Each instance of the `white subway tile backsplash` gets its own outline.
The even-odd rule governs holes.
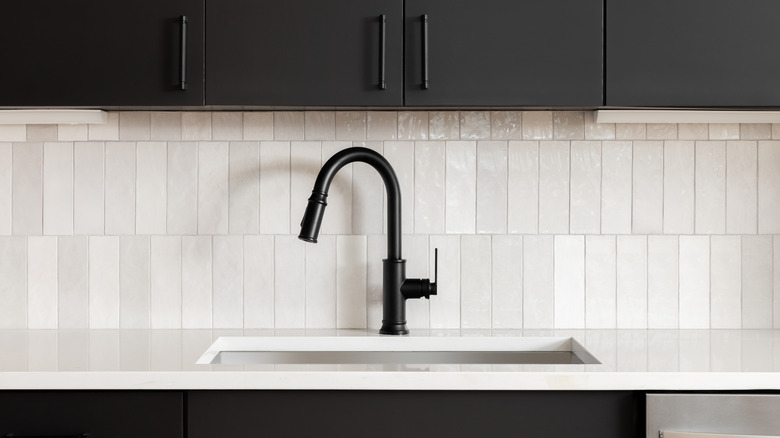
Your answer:
[[[585,241],[584,236],[555,236],[554,241],[554,324],[555,328],[585,328]]]
[[[491,301],[492,293],[491,282],[492,264],[491,253],[492,253],[490,236],[476,235],[463,235],[461,239],[461,328],[491,328],[492,318],[492,308]]]
[[[575,111],[559,111],[553,113],[553,137],[557,140],[584,140],[584,123],[583,112]]]
[[[347,111],[343,112],[335,112],[335,139],[339,140],[366,141],[366,112],[358,111]]]
[[[357,163],[353,166],[352,197],[351,201],[352,209],[352,234],[378,234],[383,232],[383,221],[386,216],[382,211],[385,205],[384,196],[385,191],[384,184],[380,175],[373,167],[364,163]],[[384,151],[382,142],[357,142],[353,145],[370,149],[380,154]],[[303,197],[298,203],[302,205]]]
[[[490,140],[491,128],[490,112],[486,111],[460,111],[460,139],[465,140]]]
[[[396,141],[389,141],[384,143],[384,156],[394,169],[399,182],[401,193],[402,216],[401,220],[402,230],[403,234],[411,234],[415,232],[414,224],[415,214],[415,146],[414,142]],[[384,198],[385,190],[382,183],[375,194],[382,193]],[[386,210],[383,214],[383,221],[386,216]],[[383,199],[383,209],[386,203]]]
[[[120,325],[120,238],[115,236],[89,236],[89,329],[117,329]]]
[[[58,141],[57,126],[58,125],[46,124],[27,125],[26,141],[33,141],[54,142]]]
[[[243,128],[243,140],[274,140],[274,113],[270,112],[244,112],[242,116],[243,118],[242,124]]]
[[[136,213],[136,185],[135,181],[136,175],[136,144],[129,142],[111,143],[105,144],[105,234],[112,235],[134,234],[136,230],[135,221]]]
[[[632,230],[634,234],[661,234],[663,229],[663,204],[664,160],[663,141],[636,141],[633,149],[632,212]]]
[[[292,141],[290,147],[290,233],[297,233],[300,229],[300,223],[308,199],[312,192],[313,186],[322,163],[322,147],[320,142],[306,141],[302,142]],[[262,206],[256,197],[253,204],[259,214]],[[259,184],[261,176],[256,175]]]
[[[776,141],[761,141],[758,145],[758,230],[759,234],[780,234],[780,142]]]
[[[539,232],[543,234],[565,234],[569,232],[570,189],[570,143],[563,141],[541,141],[539,147]]]
[[[709,137],[709,125],[705,123],[682,123],[678,125],[678,140],[707,140]]]
[[[616,328],[616,236],[585,236],[585,327],[591,329],[607,329]]]
[[[58,125],[57,130],[57,141],[88,141],[88,125],[80,124],[82,125],[71,125],[68,124],[64,125]]]
[[[335,128],[336,124],[334,112],[327,112],[321,111],[315,112],[311,111],[309,112],[305,112],[304,121],[304,136],[305,140],[336,140],[335,135]]]
[[[104,222],[104,152],[105,148],[103,142],[76,142],[74,146],[74,154],[73,233],[81,235],[99,235],[104,234],[105,227]]]
[[[27,238],[27,327],[33,329],[58,329],[58,278],[57,237],[50,237],[35,236]]]
[[[632,198],[633,150],[631,142],[621,141],[604,141],[601,148],[602,157],[601,196],[601,233],[608,234],[630,234],[632,223]]]
[[[695,202],[694,183],[694,167],[695,145],[693,141],[668,141],[664,143],[663,197],[663,234],[694,234],[694,206]]]
[[[508,233],[533,234],[538,233],[539,225],[539,144],[535,141],[510,141],[508,145],[507,198]]]
[[[367,129],[366,132],[366,140],[370,141],[393,140],[398,139],[398,116],[396,112],[368,112],[366,120]]]
[[[678,136],[677,129],[677,124],[665,123],[648,123],[646,135],[647,135],[647,140],[676,140]]]
[[[728,234],[755,234],[757,230],[757,143],[753,141],[731,141],[726,144],[727,158],[726,197],[726,229]]]
[[[585,134],[585,140],[616,140],[616,124],[612,123],[595,123],[594,112],[585,112],[584,116]]]
[[[60,236],[58,240],[57,247],[58,269],[57,279],[58,283],[57,291],[58,295],[58,328],[65,329],[84,329],[89,327],[89,244],[87,236]]]
[[[523,237],[514,235],[494,235],[492,241],[492,327],[498,329],[523,327]]]
[[[260,146],[258,142],[230,142],[229,147],[229,173],[228,230],[230,234],[255,234],[259,233],[260,197],[260,165],[259,156]]]
[[[208,141],[212,139],[212,118],[210,112],[183,112],[181,116],[181,141]]]
[[[367,298],[366,311],[367,327],[373,329],[381,326],[383,317],[383,260],[387,256],[386,246],[387,238],[383,235],[368,235],[366,246],[366,294]],[[420,237],[424,239],[426,248],[426,256],[424,264],[427,268],[427,248],[428,240],[427,236],[408,236],[403,236],[403,245],[407,260],[412,260],[410,254],[415,252],[415,248],[410,248],[408,243],[410,237]],[[426,306],[424,328],[428,328],[429,318]],[[407,300],[407,319],[411,318],[411,310],[409,306],[410,302]],[[407,266],[407,276],[411,276],[409,269],[412,266]],[[422,322],[418,318],[415,323]]]
[[[754,123],[752,124],[740,124],[740,138],[744,140],[768,140],[772,138],[772,131],[771,124],[760,124]]]
[[[13,143],[12,148],[12,164],[11,168],[12,182],[12,191],[11,195],[12,203],[12,234],[17,235],[42,235],[43,213],[42,207],[43,201],[43,183],[42,179],[43,159],[43,145],[39,143]]]
[[[119,119],[120,113],[114,112],[108,112],[105,124],[88,124],[88,140],[93,141],[115,141],[119,140]]]
[[[474,233],[476,228],[476,178],[477,174],[476,163],[476,142],[468,141],[452,141],[446,143],[446,208],[445,229],[448,234],[459,233]]]
[[[710,238],[706,236],[679,236],[679,328],[694,329],[703,329],[710,328]]]
[[[151,328],[160,329],[180,328],[182,324],[181,316],[182,310],[182,239],[178,236],[152,236],[150,243],[150,322]]]
[[[185,234],[192,235],[197,233],[198,209],[198,146],[196,142],[169,142],[167,149],[167,189],[166,198],[167,204],[166,225],[168,234],[178,235]]]
[[[213,314],[212,321],[214,328],[241,328],[243,324],[243,306],[244,302],[243,293],[243,238],[239,236],[214,236],[212,241],[213,249],[213,306],[212,310]]]
[[[369,286],[368,295],[369,303],[379,298],[373,306],[369,305],[367,309],[375,311],[377,316],[368,315],[368,329],[373,330],[381,326],[382,298],[381,281],[382,274],[381,270],[382,260],[386,257],[384,236],[378,236],[380,244],[368,240],[367,263],[370,267],[375,266],[380,267],[374,274],[369,270],[367,278]],[[429,248],[429,241],[428,236],[420,235],[406,235],[403,239],[403,255],[407,261],[406,272],[407,278],[429,278],[434,281],[433,265],[429,265],[429,257],[434,251],[433,247]],[[428,329],[430,325],[430,299],[413,299],[406,301],[407,322],[409,329]],[[379,322],[371,324],[374,320]],[[433,297],[434,302],[437,297]]]
[[[617,236],[616,270],[617,282],[617,328],[636,329],[645,329],[648,325],[647,291],[648,285],[648,240],[646,236]]]
[[[523,237],[523,328],[527,329],[544,328],[550,328],[554,326],[554,267],[553,236],[530,236]]]
[[[773,268],[774,278],[773,285],[774,283],[773,293],[774,297],[773,316],[774,320],[773,323],[773,328],[780,328],[780,236],[773,236]]]
[[[365,236],[336,236],[336,328],[366,328],[367,319],[366,314],[367,293],[366,288],[366,256],[367,244]]]
[[[150,140],[155,141],[177,141],[181,140],[182,134],[182,112],[152,112],[150,115]],[[61,130],[64,125],[60,125],[60,132]]]
[[[710,311],[710,324],[712,329],[741,329],[741,236],[711,236],[710,298],[711,302]]]
[[[23,142],[27,140],[27,125],[0,125],[0,137],[3,141],[18,142]]]
[[[318,238],[317,244],[305,244],[305,328],[336,328],[337,308],[337,255],[336,236],[328,235],[323,235]]]
[[[460,253],[460,236],[452,235],[431,235],[430,240],[430,248],[438,248],[439,260],[439,272],[438,295],[434,297],[430,307],[430,328],[435,329],[460,328],[461,312]],[[433,266],[434,258],[433,250],[429,256],[429,266]]]
[[[353,194],[353,174],[354,164],[347,164],[339,170],[333,179],[329,190],[327,202],[331,207],[323,217],[321,230],[321,234],[352,234],[353,208],[352,204]],[[323,165],[334,155],[341,150],[352,146],[352,142],[323,142],[321,156]],[[311,193],[314,181],[312,180],[305,198],[295,200],[296,209],[295,214],[297,226],[305,209],[305,202]],[[267,212],[268,204],[261,197],[261,201]],[[298,226],[294,230],[299,231]]]
[[[616,124],[615,129],[615,140],[647,140],[647,125],[639,123],[626,123],[624,124]]]
[[[305,328],[305,314],[306,276],[301,274],[305,271],[305,248],[304,243],[300,241],[294,236],[281,236],[275,236],[274,247],[274,319],[276,328]]]
[[[137,157],[136,184],[136,234],[154,234],[161,235],[166,233],[167,151],[167,144],[162,142],[140,142],[136,143]]]
[[[151,118],[149,112],[139,111],[141,112],[123,112],[119,113],[119,140],[124,141],[146,141],[150,140],[150,128]]]
[[[522,113],[519,111],[493,111],[491,114],[491,140],[522,140]]]
[[[773,293],[772,264],[773,242],[771,236],[742,236],[742,263],[741,280],[742,292],[742,329],[773,328],[773,312],[774,300]]]
[[[273,118],[273,128],[274,140],[304,140],[305,136],[305,116],[303,112],[275,112]]]
[[[130,328],[137,329],[150,327],[150,238],[146,236],[121,236],[120,241],[120,328]],[[65,250],[62,243],[64,238],[60,239],[60,255]]]
[[[12,157],[11,153],[12,147],[11,143],[0,143],[0,235],[10,235],[12,230]]]
[[[398,140],[427,140],[428,138],[429,121],[427,112],[398,112]]]
[[[43,235],[73,235],[73,194],[74,190],[73,179],[74,168],[73,157],[73,143],[68,142],[58,143],[43,143]]]
[[[212,328],[212,288],[213,284],[212,267],[212,240],[210,236],[182,236],[182,328]]]
[[[274,328],[275,261],[274,252],[274,236],[263,235],[261,236],[244,236],[243,270],[244,300],[243,306],[244,322],[244,328]]]
[[[602,174],[601,159],[601,142],[595,141],[572,141],[571,146],[571,167],[570,184],[571,188],[570,215],[570,234],[599,234],[601,227],[600,221],[601,217],[600,207]]]
[[[500,141],[479,141],[477,145],[477,154],[476,233],[507,234],[507,208],[508,204],[507,191],[507,143]]]
[[[214,112],[212,115],[212,140],[229,140],[234,141],[243,139],[243,113],[239,112]]]
[[[677,236],[648,236],[648,328],[655,329],[664,329],[677,328],[679,324],[679,265],[680,261],[679,242]]]
[[[199,234],[228,234],[229,189],[229,144],[225,142],[199,142],[198,147],[198,171],[197,228]]]
[[[434,111],[429,113],[429,140],[456,140],[460,138],[460,117],[457,111]]]
[[[713,124],[709,124],[709,140],[728,140],[739,139],[740,131],[739,124],[735,123],[721,124],[711,123]]]
[[[722,141],[696,141],[695,146],[695,230],[696,234],[724,234],[726,230],[726,143]]]
[[[546,111],[524,111],[522,114],[522,124],[523,140],[553,140],[553,121],[552,112]]]

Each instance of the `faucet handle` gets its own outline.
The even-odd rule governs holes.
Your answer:
[[[435,248],[434,253],[435,258],[434,265],[434,279],[432,284],[433,288],[433,293],[435,296],[436,292],[436,287],[438,275],[438,248]]]
[[[434,281],[432,282],[428,279],[417,279],[409,278],[405,279],[401,285],[401,293],[405,299],[424,298],[429,299],[431,295],[437,295],[437,283],[436,283],[438,275],[438,248],[435,249],[434,274]]]

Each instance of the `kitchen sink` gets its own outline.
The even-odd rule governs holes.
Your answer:
[[[197,364],[222,364],[239,365],[262,364],[373,364],[401,365],[409,364],[600,364],[598,360],[573,338],[569,337],[399,337],[371,336],[363,337],[308,336],[302,337],[219,337],[198,360]]]

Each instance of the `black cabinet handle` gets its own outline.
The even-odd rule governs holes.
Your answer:
[[[180,19],[180,84],[180,90],[187,90],[186,73],[187,32],[187,26],[188,20],[186,16],[181,16]]]
[[[422,24],[422,55],[423,59],[422,66],[422,77],[423,81],[422,86],[423,89],[429,89],[428,66],[428,15],[426,14],[421,16]]]
[[[386,90],[385,71],[386,45],[386,14],[379,15],[380,27],[380,48],[379,71],[379,90]]]
[[[90,433],[85,433],[74,435],[17,435],[13,433],[8,433],[4,435],[4,438],[90,438]]]

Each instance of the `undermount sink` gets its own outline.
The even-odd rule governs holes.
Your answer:
[[[311,337],[219,337],[200,358],[197,364],[224,364],[239,365],[262,364],[376,364],[396,365],[417,364],[600,364],[598,360],[573,338],[569,337],[387,337],[379,336],[357,337]]]

